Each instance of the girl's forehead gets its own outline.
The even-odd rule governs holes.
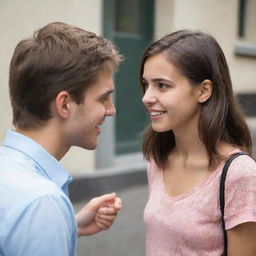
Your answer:
[[[164,54],[157,54],[147,59],[144,64],[143,74],[143,78],[154,76],[168,76],[166,77],[177,75],[182,75],[182,74],[179,69],[177,69],[175,65],[169,60],[167,58]]]

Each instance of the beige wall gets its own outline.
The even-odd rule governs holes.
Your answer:
[[[0,128],[0,139],[2,140],[7,129],[11,127],[11,111],[8,93],[8,66],[15,46],[19,40],[26,36],[29,36],[35,29],[53,21],[61,21],[76,25],[88,30],[94,31],[98,34],[102,34],[102,0],[9,0],[11,1],[3,0],[0,3],[0,26],[1,30],[0,43],[0,113],[1,117]],[[237,40],[237,28],[238,0],[156,0],[155,19],[155,38],[157,39],[170,32],[179,29],[198,29],[212,34],[218,40],[226,55],[230,67],[231,73],[234,83],[234,87],[237,92],[245,92],[256,91],[255,79],[256,59],[243,57],[234,56],[234,46]],[[81,175],[95,170],[95,152],[76,148],[72,148],[62,161],[65,167],[71,171],[73,175]]]
[[[245,32],[247,34],[246,37],[246,41],[256,44],[256,31],[255,27],[256,23],[256,0],[247,0],[247,13],[245,21],[247,29]]]
[[[156,27],[155,36],[158,38],[172,31],[182,29],[193,29],[200,30],[212,34],[217,40],[221,46],[227,58],[231,73],[232,78],[236,92],[249,92],[253,91],[256,92],[256,82],[255,78],[256,62],[256,58],[240,57],[234,55],[234,47],[237,40],[238,2],[237,0],[156,0]],[[254,9],[254,14],[256,18],[256,12]]]
[[[38,1],[30,0],[4,0],[0,2],[0,29],[1,33],[0,40],[0,68],[0,114],[1,118],[0,127],[0,136],[1,142],[4,137],[6,130],[11,127],[11,111],[8,93],[8,67],[14,48],[18,42],[23,38],[30,35],[36,29],[50,22],[57,21],[61,21],[82,27],[87,30],[90,30],[98,34],[102,33],[101,28],[101,9],[102,0],[36,0]],[[62,162],[65,167],[70,170],[73,175],[80,175],[86,172],[91,172],[94,168],[94,151],[87,151],[77,148],[73,148],[64,158]]]

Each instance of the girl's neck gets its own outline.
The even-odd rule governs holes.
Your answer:
[[[206,152],[206,149],[199,136],[199,134],[198,129],[190,129],[189,132],[186,128],[186,130],[172,131],[174,132],[175,140],[175,147],[174,149],[176,153],[180,155],[185,157],[189,157],[191,155],[200,154],[202,157],[202,153],[204,156]]]

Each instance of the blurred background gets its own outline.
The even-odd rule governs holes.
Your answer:
[[[256,75],[256,0],[85,0],[0,0],[0,26],[1,30],[0,45],[0,114],[1,118],[0,127],[0,139],[2,140],[7,130],[12,127],[11,122],[11,110],[8,92],[8,73],[9,63],[14,49],[17,43],[26,36],[30,36],[34,30],[54,21],[66,22],[107,37],[115,43],[125,58],[115,78],[116,87],[115,98],[117,113],[116,117],[108,119],[103,128],[98,149],[94,151],[88,151],[73,147],[61,162],[69,170],[75,179],[70,188],[70,195],[76,209],[82,206],[89,197],[112,191],[119,192],[123,199],[124,207],[123,211],[119,213],[119,218],[111,230],[92,237],[79,239],[79,251],[78,256],[87,255],[132,255],[144,255],[144,232],[142,218],[143,210],[147,196],[145,162],[140,152],[141,134],[147,122],[143,107],[140,101],[141,97],[138,81],[138,71],[140,58],[144,49],[153,41],[170,32],[181,29],[196,29],[212,34],[220,44],[226,56],[229,65],[235,92],[246,114],[247,120],[254,139],[254,153],[256,136]]]

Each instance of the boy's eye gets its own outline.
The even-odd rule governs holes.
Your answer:
[[[108,100],[108,97],[104,97],[100,100],[102,100],[102,102],[104,102]]]
[[[105,96],[101,98],[101,102],[105,103],[106,102],[110,100],[111,100],[111,95],[106,95],[108,96]]]

